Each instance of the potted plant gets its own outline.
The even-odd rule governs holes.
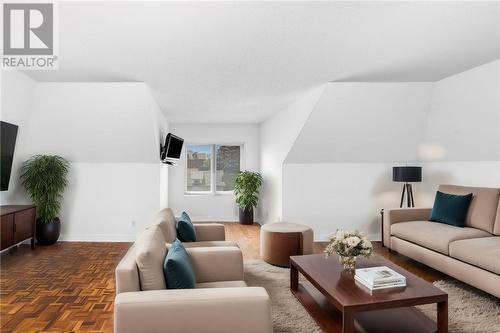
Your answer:
[[[35,155],[28,160],[23,164],[20,177],[23,186],[33,202],[37,207],[36,234],[36,238],[39,244],[44,245],[49,245],[54,244],[58,240],[60,233],[60,220],[58,216],[61,206],[62,194],[67,184],[66,178],[69,168],[69,162],[60,156],[44,155]]]
[[[257,206],[258,200],[259,189],[263,183],[263,179],[260,173],[245,171],[239,173],[235,180],[234,193],[236,197],[236,202],[239,207],[239,222],[242,224],[253,224],[253,208]]]

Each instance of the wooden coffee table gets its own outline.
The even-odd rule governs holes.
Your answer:
[[[326,258],[324,254],[308,255],[290,257],[290,289],[295,296],[302,304],[325,332],[397,333],[448,332],[448,295],[441,290],[380,256],[375,254],[369,259],[358,259],[357,267],[387,266],[405,276],[407,284],[405,288],[380,290],[371,292],[363,286],[354,280],[354,274],[345,272],[340,264],[336,255]],[[437,324],[418,310],[412,306],[427,304],[437,303]],[[299,282],[299,272],[308,280]]]

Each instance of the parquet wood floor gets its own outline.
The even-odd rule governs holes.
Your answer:
[[[114,268],[131,244],[122,243],[60,242],[50,247],[38,247],[32,252],[28,246],[21,246],[15,250],[2,253],[0,257],[0,332],[113,332]],[[234,223],[226,223],[227,239],[238,241],[245,259],[259,259],[259,225],[245,226]],[[390,253],[376,244],[376,251],[399,265],[429,281],[446,278],[447,276],[403,256]],[[315,251],[320,252],[324,249],[325,243],[315,243]]]
[[[0,299],[1,332],[112,332],[114,289],[114,268],[129,247],[131,243],[98,243],[76,242],[61,242],[48,247],[39,246],[33,251],[24,245],[9,253],[2,253],[1,260]]]

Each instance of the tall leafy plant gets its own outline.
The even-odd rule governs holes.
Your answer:
[[[67,184],[67,174],[69,170],[69,162],[65,159],[56,155],[35,155],[25,162],[23,164],[20,177],[23,186],[37,207],[38,216],[42,223],[48,223],[57,217],[60,211],[61,205],[62,194]]]
[[[253,172],[249,171],[245,171],[239,173],[235,180],[234,194],[236,195],[236,202],[241,209],[248,210],[252,208],[257,206],[258,200],[259,189],[262,185],[263,179],[260,173]]]

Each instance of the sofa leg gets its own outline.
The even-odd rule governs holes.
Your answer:
[[[398,254],[398,252],[393,250],[389,248],[388,249],[389,253],[397,255],[395,254]]]

